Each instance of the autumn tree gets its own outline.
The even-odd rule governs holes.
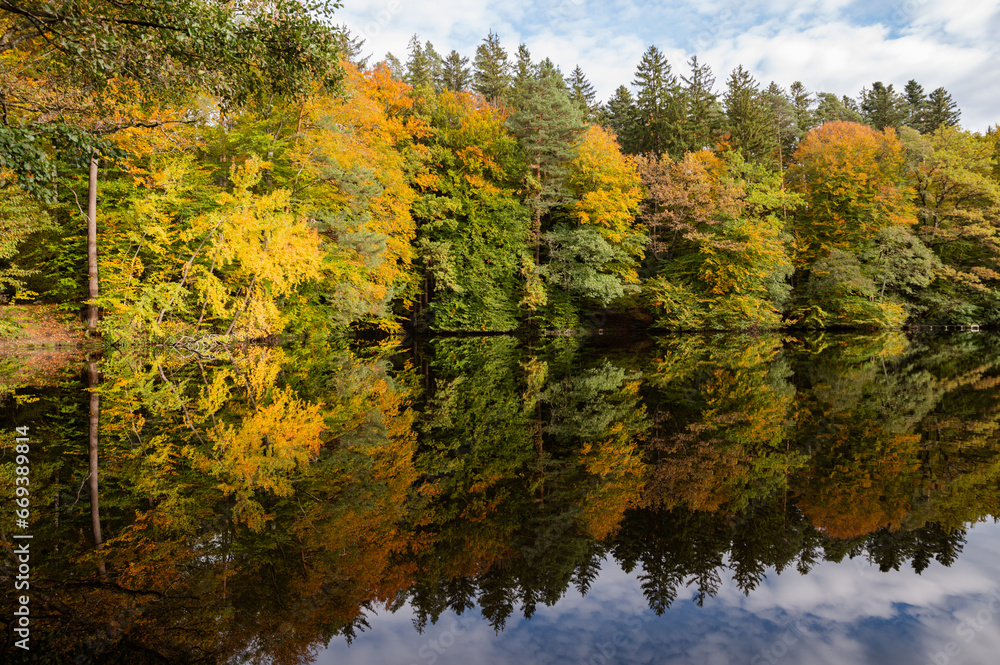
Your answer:
[[[854,247],[883,229],[895,225],[911,225],[914,221],[910,190],[906,187],[903,148],[894,130],[879,132],[859,124],[839,121],[826,123],[807,134],[793,156],[794,163],[789,174],[790,185],[804,196],[807,204],[795,226],[801,249],[807,255],[814,254],[823,246]]]
[[[91,137],[112,132],[124,126],[162,124],[115,108],[120,95],[107,92],[123,82],[131,82],[140,102],[161,102],[186,98],[194,91],[205,91],[218,96],[231,108],[274,95],[302,96],[315,81],[335,82],[336,33],[324,21],[336,4],[326,1],[303,3],[296,0],[275,0],[249,9],[241,5],[189,0],[180,3],[160,0],[135,6],[106,2],[83,5],[63,2],[39,7],[10,2],[0,6],[5,21],[0,53],[32,64],[17,74],[19,85],[0,100],[5,109],[21,109],[15,126],[7,113],[3,114],[7,140],[19,146],[34,144],[34,133],[51,134],[57,145],[69,126],[86,128],[71,144],[78,160],[86,160],[89,173],[87,222],[90,308],[87,327],[93,332],[98,321],[95,301],[98,296],[96,199],[100,143]],[[53,172],[46,153],[25,149],[32,158],[14,165],[22,183],[34,181],[34,176]]]
[[[813,288],[821,288],[826,295],[811,306],[836,310],[835,320],[847,324],[865,322],[876,325],[901,321],[904,316],[901,305],[876,296],[870,275],[853,254],[874,241],[879,234],[892,228],[908,228],[915,222],[912,193],[905,181],[905,158],[902,144],[892,128],[881,132],[857,123],[829,122],[807,133],[795,153],[789,174],[790,186],[804,197],[807,206],[794,219],[793,229],[799,249],[798,263],[803,269],[813,264]]]
[[[529,239],[531,222],[528,209],[521,202],[517,192],[523,169],[517,141],[506,129],[503,113],[489,106],[478,105],[474,95],[446,92],[437,97],[427,120],[433,134],[428,140],[432,167],[429,176],[420,182],[420,197],[414,204],[414,216],[419,226],[416,243],[424,275],[421,295],[416,304],[415,318],[437,330],[504,331],[516,328],[523,288],[520,278],[525,264],[531,264]]]
[[[783,192],[779,176],[731,152],[726,160],[709,151],[687,154],[683,161],[664,160],[640,162],[640,172],[650,194],[643,211],[643,220],[651,229],[657,274],[644,285],[644,295],[657,316],[657,326],[671,329],[773,327],[779,326],[781,309],[788,295],[787,277],[792,273],[782,215],[800,205],[798,197]]]
[[[629,292],[638,292],[638,265],[643,255],[647,239],[643,228],[635,219],[643,193],[634,161],[622,154],[613,134],[598,126],[591,126],[584,133],[568,165],[568,183],[574,202],[568,209],[571,223],[559,225],[545,236],[549,249],[549,261],[545,268],[546,282],[586,304],[594,303],[605,307]]]
[[[997,225],[1000,220],[1000,189],[996,180],[992,178],[992,146],[988,138],[946,126],[930,134],[919,136],[911,129],[904,130],[901,136],[907,148],[918,222],[914,230],[917,235],[943,264],[934,275],[938,279],[933,288],[919,294],[918,300],[928,308],[927,315],[937,320],[973,321],[992,320],[997,311],[992,295],[996,280],[1000,278],[1000,239],[997,235]]]

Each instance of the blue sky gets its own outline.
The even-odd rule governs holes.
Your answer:
[[[928,91],[943,85],[962,109],[962,126],[982,132],[1000,119],[1000,0],[677,0],[673,2],[646,2],[635,0],[537,0],[533,2],[510,0],[345,0],[335,19],[366,39],[366,47],[378,60],[390,51],[405,60],[407,42],[414,33],[431,42],[441,54],[454,49],[469,57],[490,30],[497,32],[510,53],[523,41],[537,60],[549,57],[568,73],[578,63],[596,87],[601,98],[606,99],[620,83],[629,84],[642,53],[653,43],[666,53],[675,71],[685,75],[691,54],[713,67],[719,91],[730,71],[741,63],[765,85],[773,80],[784,86],[800,79],[810,91],[826,91],[856,96],[862,87],[879,80],[901,89],[909,79],[916,79]]]

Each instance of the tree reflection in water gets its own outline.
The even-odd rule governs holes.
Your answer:
[[[32,426],[33,646],[55,663],[307,662],[333,638],[352,640],[373,610],[413,606],[419,631],[448,611],[463,613],[477,608],[494,628],[556,602],[572,588],[586,594],[607,556],[637,576],[651,609],[664,613],[689,586],[702,603],[729,577],[748,594],[773,570],[806,573],[819,562],[862,557],[886,571],[908,566],[922,572],[933,559],[948,566],[960,556],[969,524],[998,514],[999,340],[986,334],[912,338],[891,333],[867,336],[682,336],[595,348],[570,337],[525,343],[508,336],[421,341],[410,353],[333,341],[320,346],[236,349],[211,357],[109,352],[100,363],[100,389],[96,363],[57,379],[4,388],[2,492],[13,497],[12,427]],[[10,580],[3,585],[5,607],[16,601]],[[4,534],[12,533],[12,515],[2,515]],[[3,662],[20,657],[8,641]],[[15,571],[8,556],[3,576]]]

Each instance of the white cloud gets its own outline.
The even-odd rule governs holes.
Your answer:
[[[618,85],[630,83],[642,53],[650,43],[661,47],[678,73],[686,73],[685,61],[694,53],[715,71],[720,89],[736,64],[745,64],[763,84],[773,79],[784,85],[800,79],[808,88],[853,96],[876,80],[902,87],[912,77],[929,90],[945,86],[963,111],[963,126],[981,131],[1000,120],[996,102],[1000,97],[1000,39],[1000,0],[763,0],[684,0],[683,4],[632,0],[519,0],[378,0],[368,3],[348,1],[337,18],[365,37],[377,60],[388,50],[405,59],[407,41],[415,32],[443,53],[455,49],[469,57],[492,28],[512,53],[523,40],[537,60],[548,56],[567,73],[578,63],[596,86],[599,97],[606,100]]]

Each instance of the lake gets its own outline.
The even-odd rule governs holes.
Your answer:
[[[516,663],[608,665],[612,663],[968,665],[995,661],[1000,642],[1000,336],[984,332],[890,333],[550,337],[530,340],[506,336],[424,338],[368,342],[347,339],[285,346],[124,351],[51,359],[34,353],[0,360],[2,537],[9,553],[30,549],[29,572],[10,554],[3,566],[4,663],[284,663],[420,665]]]

